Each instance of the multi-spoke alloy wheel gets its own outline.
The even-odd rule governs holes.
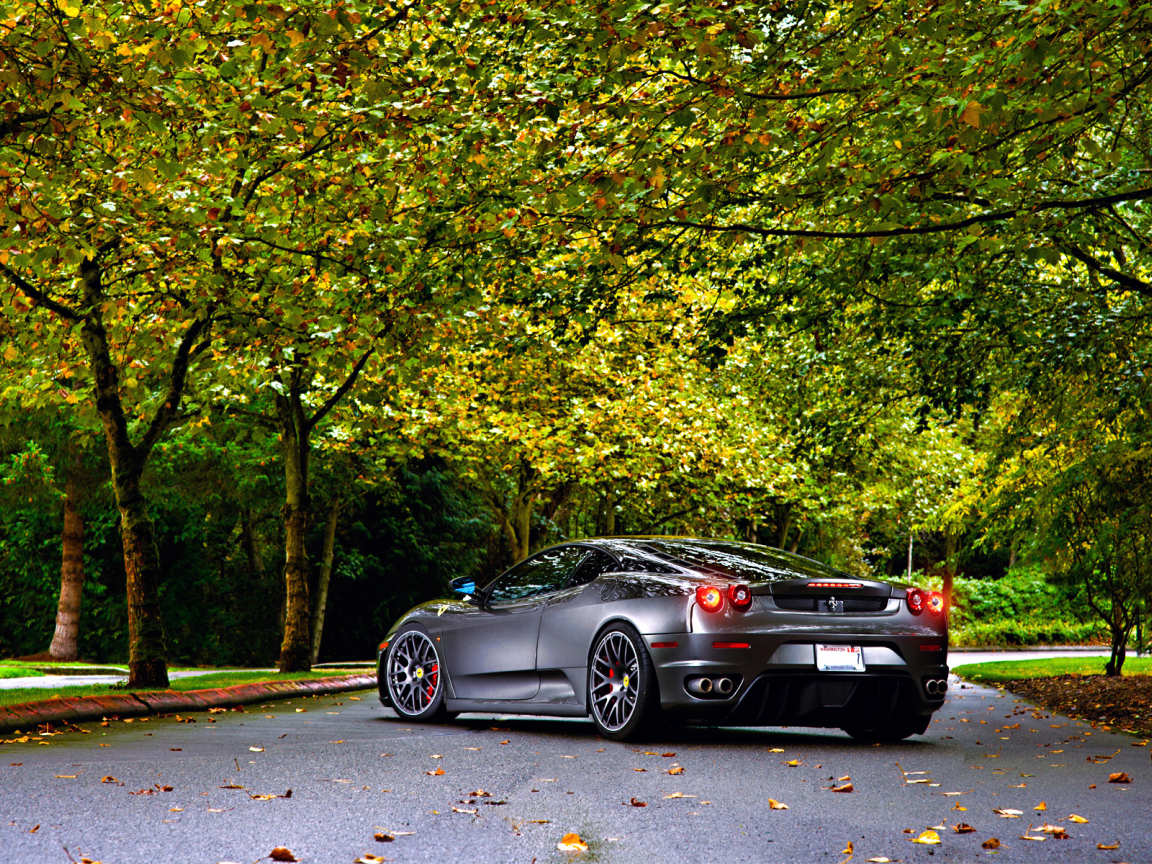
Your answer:
[[[630,625],[619,623],[600,635],[591,654],[589,673],[589,706],[594,722],[603,734],[620,741],[650,730],[659,709],[652,662],[638,633]]]
[[[443,704],[443,689],[440,658],[437,649],[428,635],[421,630],[413,629],[402,633],[395,638],[390,648],[386,665],[388,690],[393,708],[407,718],[425,719],[437,714]]]

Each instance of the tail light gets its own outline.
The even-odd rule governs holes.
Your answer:
[[[927,604],[930,612],[934,615],[940,616],[944,610],[944,598],[942,593],[937,591],[933,591],[929,594]]]
[[[697,602],[701,608],[708,612],[717,612],[722,608],[724,600],[724,594],[719,588],[712,586],[699,586],[696,591],[696,596]]]
[[[909,609],[914,614],[919,614],[924,611],[929,599],[927,593],[918,588],[909,588],[906,597]]]
[[[742,611],[746,610],[750,607],[752,600],[752,594],[750,589],[747,585],[739,584],[734,584],[729,586],[727,594],[728,599],[733,608]]]

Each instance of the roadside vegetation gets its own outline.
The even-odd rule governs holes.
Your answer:
[[[304,5],[80,4],[13,0],[0,25],[0,655],[127,663],[132,686],[165,687],[170,663],[309,668],[319,660],[367,657],[393,618],[465,573],[482,581],[554,541],[598,534],[668,533],[740,538],[795,551],[860,575],[936,581],[954,600],[958,644],[1108,643],[1110,675],[1121,675],[1126,646],[1148,644],[1152,581],[1152,328],[1152,7],[1074,0],[1021,15],[1013,5],[803,4],[512,4]]]
[[[296,673],[279,673],[264,671],[227,671],[171,680],[169,689],[182,692],[204,689],[222,688],[240,684],[293,680],[307,680],[352,674],[358,670],[344,670],[336,669]],[[135,690],[149,690],[157,688],[130,687],[120,684],[95,684],[50,688],[18,688],[0,689],[0,705],[10,705],[56,698],[105,695],[131,693]]]

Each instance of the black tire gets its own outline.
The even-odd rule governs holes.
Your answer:
[[[931,717],[917,717],[903,720],[895,720],[881,727],[868,727],[850,726],[842,727],[844,732],[861,742],[873,744],[878,743],[896,743],[913,735],[922,734],[926,731]]]
[[[623,741],[654,737],[662,731],[663,719],[655,670],[649,653],[638,631],[627,622],[613,622],[596,635],[589,657],[587,703],[593,721],[601,735],[612,740]]]
[[[419,722],[445,722],[451,718],[445,707],[445,679],[442,658],[434,640],[421,625],[410,624],[395,634],[385,656],[383,665],[383,679],[378,681],[378,685],[393,710],[404,720]]]

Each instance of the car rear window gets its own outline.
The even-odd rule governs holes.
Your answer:
[[[645,541],[639,548],[661,559],[706,572],[751,583],[762,583],[797,578],[826,578],[845,575],[833,568],[815,561],[768,547],[735,541],[667,540]]]

